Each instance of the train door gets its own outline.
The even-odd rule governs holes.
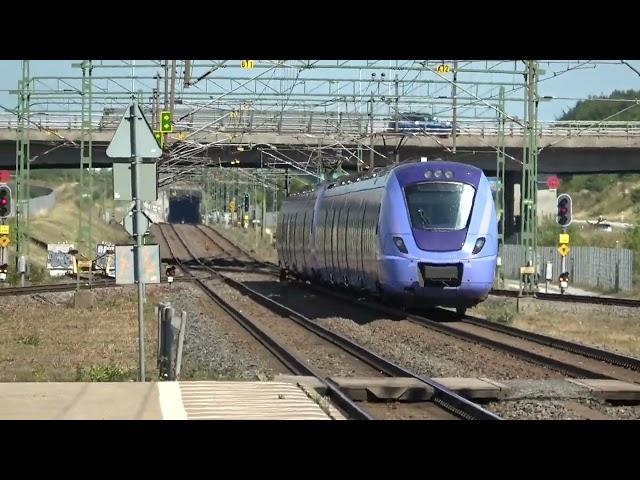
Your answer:
[[[336,215],[338,211],[336,197],[332,197],[330,203],[330,211],[331,209],[330,218],[330,265],[328,270],[329,280],[334,282],[337,271],[337,257],[336,253],[337,249],[337,222]]]
[[[293,252],[294,228],[293,221],[293,215],[289,212],[286,217],[287,227],[287,239],[286,243],[287,247],[287,257],[289,268],[293,268],[294,261]]]
[[[318,244],[322,250],[319,259],[320,257],[321,273],[322,278],[325,282],[329,280],[329,271],[330,253],[329,249],[330,241],[330,225],[329,221],[330,217],[330,212],[329,205],[330,199],[324,199],[321,214],[321,222],[318,227],[321,233]]]
[[[310,216],[309,211],[306,204],[305,206],[304,213],[303,213],[301,225],[302,249],[302,257],[301,259],[302,263],[300,268],[302,273],[307,276],[307,269],[308,271],[307,262],[307,258],[309,254],[309,231],[307,227],[307,217]],[[307,203],[305,200],[305,204]]]
[[[278,232],[277,239],[277,243],[279,258],[284,268],[286,261],[286,257],[285,248],[286,244],[285,227],[285,209],[283,208],[280,212],[278,216],[277,231]]]
[[[365,202],[366,208],[363,225],[363,264],[367,288],[375,292],[376,284],[378,280],[378,227],[380,207],[380,189],[368,190]]]
[[[348,195],[342,195],[336,198],[336,207],[337,211],[335,221],[335,254],[336,261],[334,275],[334,280],[338,283],[342,284],[344,282],[345,262],[345,249],[344,226],[344,222],[346,215],[346,209],[345,200]]]
[[[294,270],[298,272],[300,271],[300,246],[301,240],[299,234],[299,222],[298,218],[301,212],[297,211],[292,215],[292,254],[293,260]]]
[[[357,287],[361,287],[361,280],[362,276],[361,267],[361,253],[360,248],[361,242],[360,233],[362,204],[361,193],[354,193],[348,213],[346,252],[348,264],[348,280],[350,285]]]

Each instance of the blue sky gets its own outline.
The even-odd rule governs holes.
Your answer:
[[[599,64],[592,68],[582,69],[563,73],[553,78],[540,83],[539,92],[542,96],[569,97],[540,103],[539,118],[542,122],[553,120],[576,103],[572,98],[584,98],[590,95],[607,94],[616,89],[640,89],[640,76],[625,65]],[[1,60],[0,65],[0,104],[6,107],[15,108],[16,104],[16,97],[8,94],[7,90],[17,88],[17,81],[21,74],[20,69],[20,61],[10,60]],[[52,76],[79,75],[79,69],[72,69],[71,64],[79,61],[63,60],[36,60],[31,62],[31,76]],[[507,104],[507,109],[510,114],[522,116],[522,104]],[[542,59],[541,65],[547,72],[564,70],[567,68],[560,63],[547,66]],[[636,69],[640,70],[640,60],[629,61]],[[119,73],[126,76],[129,71],[123,69]],[[231,68],[227,73],[232,74]],[[347,75],[340,73],[343,77]]]

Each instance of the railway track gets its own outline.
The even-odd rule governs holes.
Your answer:
[[[447,309],[435,309],[427,315],[417,315],[381,304],[375,299],[368,298],[365,302],[359,302],[360,305],[373,311],[387,313],[396,317],[403,317],[411,322],[448,335],[495,349],[563,373],[573,377],[588,378],[615,379],[640,383],[640,359],[581,344],[515,328],[468,315],[460,319]],[[325,287],[296,282],[303,288],[354,303],[354,297]],[[566,295],[538,294],[540,299],[549,296],[562,301]],[[569,296],[583,302],[594,297]],[[625,306],[634,305],[633,301],[618,299],[605,300],[621,300]],[[519,292],[503,291],[516,294]],[[251,254],[244,252],[245,257]]]
[[[208,267],[213,275],[230,287],[244,294],[260,305],[297,324],[325,341],[337,346],[350,355],[381,373],[390,377],[406,377],[417,379],[434,392],[431,402],[462,419],[499,419],[496,415],[454,393],[431,379],[412,372],[392,362],[344,337],[321,326],[303,315],[241,283],[221,274],[214,268],[207,265],[192,254],[192,259]],[[295,356],[286,352],[286,348],[273,338],[267,339],[269,335],[249,319],[236,310],[234,314],[248,331],[278,357],[290,359]],[[326,386],[328,392],[338,400],[338,407],[345,409],[353,409],[355,403],[345,403],[347,398],[336,385],[305,365],[305,370],[310,373]],[[235,310],[201,280],[197,278],[198,285],[216,302],[224,302],[231,311]],[[191,250],[183,238],[177,234],[173,236],[182,243],[184,250]],[[168,229],[172,229],[176,233],[173,225],[161,225],[161,236]],[[292,365],[293,372],[306,372],[300,365]],[[188,271],[191,267],[180,265]]]
[[[540,292],[536,294],[536,298],[543,300],[566,302],[604,305],[640,308],[640,300],[627,299],[607,297],[563,294],[545,293]],[[491,295],[505,297],[515,298],[519,297],[519,292],[514,290],[507,290],[495,289],[490,292]]]
[[[166,230],[173,232],[173,238],[179,240],[185,250],[187,250],[186,244],[177,234],[173,225],[159,225],[159,231],[169,250],[176,263],[186,276],[191,277],[198,287],[217,305],[246,330],[261,344],[294,374],[312,376],[319,379],[325,386],[326,392],[331,399],[350,419],[371,419],[371,417],[351,400],[335,385],[331,382],[322,380],[318,373],[303,361],[293,354],[237,309],[227,302],[203,281],[192,274],[190,267],[183,262],[183,258],[179,258],[175,255],[173,247]]]
[[[604,305],[632,307],[640,308],[640,300],[607,297],[545,293],[540,292],[536,294],[536,298],[543,300]],[[248,258],[253,262],[258,263],[264,270],[277,270],[278,266],[274,263],[261,261],[251,254],[240,247],[231,243],[229,240],[212,228],[198,225],[198,228],[203,231],[214,241],[219,238],[228,244],[232,245],[233,250],[240,252],[243,257]],[[490,295],[514,298],[519,297],[519,292],[515,290],[492,289]],[[231,256],[233,255],[232,250],[228,249],[224,251]]]
[[[74,282],[70,282],[51,284],[34,285],[22,287],[16,287],[0,288],[0,296],[24,295],[42,293],[68,291],[72,291],[76,289],[78,283]],[[116,286],[115,281],[113,280],[93,280],[90,288],[100,288]],[[80,283],[80,289],[89,289],[89,285],[86,283]]]

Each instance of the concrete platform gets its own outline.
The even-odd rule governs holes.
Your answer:
[[[81,419],[104,420],[143,419],[147,420],[162,419],[160,400],[156,383],[137,383],[133,382],[107,383],[0,383],[0,419],[35,419],[60,420]]]
[[[271,382],[205,382],[179,382],[179,385],[167,383],[160,384],[164,418],[169,418],[173,415],[178,419],[206,419],[299,420],[330,420],[330,416],[298,386],[291,383]],[[180,412],[180,404],[184,413]]]
[[[420,381],[416,379],[408,377],[395,377],[391,378],[369,377],[332,377],[331,380],[335,382],[352,400],[359,401],[369,401],[373,400],[384,401],[392,401],[421,402],[428,401],[434,396],[434,389]]]
[[[567,379],[570,382],[586,388],[595,396],[599,397],[606,400],[617,401],[640,401],[640,385],[632,383],[617,380],[599,379]]]
[[[507,386],[496,381],[486,378],[436,377],[432,380],[468,399],[481,400],[490,400],[503,398],[507,395],[509,390]]]
[[[337,384],[345,394],[355,401],[385,401],[418,402],[430,401],[435,393],[433,388],[417,379],[409,377],[332,377],[331,380]],[[505,398],[509,392],[509,387],[494,380],[483,378],[440,377],[432,379],[467,399],[482,400],[491,400]],[[309,387],[316,388],[315,379],[306,377],[293,377],[301,385],[307,382]],[[287,376],[282,376],[277,378],[286,380]]]
[[[325,405],[321,406],[313,391],[308,391],[293,383],[275,382],[152,382],[68,383],[0,383],[0,419],[90,419],[94,420],[231,419],[302,419],[330,420],[343,418],[335,409]]]

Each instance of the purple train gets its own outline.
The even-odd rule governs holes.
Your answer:
[[[289,274],[302,279],[354,289],[418,305],[455,307],[461,316],[466,309],[484,300],[492,287],[496,266],[498,235],[494,202],[488,180],[480,169],[464,164],[441,161],[433,161],[398,165],[366,177],[340,180],[320,185],[313,191],[287,197],[282,207],[278,222],[278,251],[281,276]]]

